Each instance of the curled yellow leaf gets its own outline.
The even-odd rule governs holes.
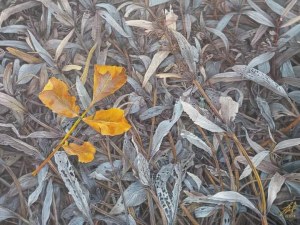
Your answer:
[[[78,161],[83,163],[87,163],[91,162],[94,158],[96,151],[95,147],[90,143],[89,142],[85,142],[81,145],[79,145],[72,143],[68,144],[68,142],[65,142],[67,143],[62,146],[66,153],[70,155],[74,155],[78,156]]]
[[[53,77],[51,77],[45,86],[43,90],[39,95],[39,99],[43,102],[43,104],[49,108],[54,112],[58,114],[66,117],[71,118],[77,117],[80,109],[78,105],[76,105],[76,98],[68,93],[68,86],[62,81]]]
[[[112,109],[104,110],[100,110],[95,113],[95,115],[90,116],[83,119],[83,121],[93,128],[95,130],[103,135],[106,135],[113,136],[122,134],[127,131],[131,128],[131,126],[126,119],[124,114],[124,110],[117,108],[110,108]]]
[[[96,104],[95,103],[112,94],[123,86],[126,82],[127,78],[125,72],[125,68],[123,67],[113,66],[99,65],[95,65],[94,68],[94,78],[93,97],[92,104]]]

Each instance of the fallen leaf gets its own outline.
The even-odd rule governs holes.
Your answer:
[[[170,4],[170,9],[169,11],[165,9],[165,23],[169,29],[176,30],[176,22],[178,18],[178,17],[174,12],[171,5]]]
[[[265,87],[281,96],[287,98],[288,100],[288,96],[284,88],[276,83],[276,82],[272,80],[269,76],[262,72],[253,68],[249,68],[245,65],[236,65],[231,68],[235,71],[235,72],[243,76],[241,77],[244,79],[250,80],[256,83]]]
[[[212,196],[208,197],[208,199],[212,200],[221,201],[225,201],[235,203],[233,202],[238,202],[247,207],[251,209],[259,215],[261,215],[260,211],[257,208],[252,202],[245,197],[239,193],[234,191],[221,191],[223,192],[218,192],[218,193]]]
[[[156,130],[153,136],[152,146],[151,151],[151,156],[154,156],[159,150],[162,143],[163,139],[169,132],[174,125],[179,119],[183,111],[182,106],[180,102],[177,102],[174,107],[173,115],[171,119],[168,119],[163,121],[158,125]]]
[[[70,155],[74,155],[78,156],[78,161],[83,163],[87,163],[92,161],[94,158],[94,154],[96,153],[96,149],[95,148],[91,143],[87,142],[85,142],[81,145],[79,145],[72,143],[68,144],[66,141],[66,144],[63,145],[63,149]]]
[[[124,110],[117,108],[110,108],[112,109],[104,110],[100,110],[95,113],[95,115],[84,118],[83,121],[86,123],[98,132],[102,134],[103,135],[109,135],[111,136],[118,135],[122,134],[127,131],[131,128],[131,126],[126,119],[124,115]]]
[[[26,109],[19,101],[12,97],[4,93],[0,92],[0,105],[4,105],[4,106],[9,108],[14,111],[22,113],[26,112]]]
[[[58,114],[69,118],[73,118],[78,116],[79,111],[79,107],[76,103],[76,98],[68,93],[68,86],[62,81],[54,77],[51,77],[45,86],[43,90],[39,95],[40,100],[42,101],[44,105],[51,109],[54,112]]]
[[[76,176],[75,177],[75,172],[71,163],[68,158],[66,153],[63,151],[59,151],[54,155],[55,163],[56,161],[58,171],[65,185],[69,192],[68,192],[72,197],[74,201],[74,202],[79,210],[84,216],[87,221],[89,221],[88,224],[93,224],[92,220],[91,219],[91,212],[89,207],[89,203],[90,199],[88,198],[89,194],[86,188],[83,190]]]
[[[125,208],[126,210],[125,206],[128,207],[132,207],[137,206],[143,203],[147,198],[147,193],[145,187],[138,181],[136,181],[128,186],[126,190],[124,190],[123,194],[119,198],[113,208],[111,209],[110,214],[113,215],[119,214],[123,212],[124,212]]]
[[[56,50],[54,61],[55,60],[56,62],[62,53],[64,49],[64,48],[72,36],[75,30],[76,29],[72,29],[66,37],[62,40],[61,41]]]
[[[210,156],[212,155],[212,151],[210,147],[203,141],[197,136],[190,132],[185,130],[182,130],[180,136],[181,134],[181,137],[185,138],[192,144],[201,149],[202,149],[207,152]]]
[[[113,66],[99,65],[95,65],[94,70],[94,79],[93,96],[92,105],[106,97],[112,94],[123,86],[126,82],[127,78],[126,76],[124,67]]]
[[[8,47],[6,48],[9,53],[21,59],[30,64],[37,64],[42,63],[42,60],[33,56],[29,54],[14,48]]]
[[[217,125],[200,114],[197,109],[196,109],[190,104],[181,100],[180,101],[181,103],[184,111],[185,111],[193,122],[197,125],[203,128],[212,132],[224,132],[224,130]]]
[[[149,66],[145,75],[144,74],[144,78],[142,86],[145,87],[147,83],[150,78],[155,72],[158,67],[167,56],[169,55],[170,51],[158,51],[153,57],[153,58],[150,65]]]
[[[231,124],[229,123],[233,121],[234,121],[235,118],[237,113],[238,113],[239,108],[239,104],[235,101],[229,96],[221,96],[219,100],[221,107],[220,112],[221,116],[227,125]]]
[[[258,167],[269,154],[271,152],[267,151],[262,151],[260,152],[254,156],[251,160],[253,164],[253,165],[255,168]],[[244,170],[242,174],[240,176],[239,180],[241,180],[250,175],[252,171],[252,167],[251,169],[250,165],[247,165],[247,166]]]
[[[271,179],[270,184],[269,182],[268,192],[267,207],[267,211],[269,212],[274,201],[277,197],[277,195],[285,181],[285,177],[280,175],[280,174],[276,172],[274,176]]]
[[[81,76],[81,80],[84,85],[87,79],[88,74],[90,65],[90,62],[95,51],[97,46],[97,44],[96,42],[90,50],[88,54],[88,56],[86,60],[84,70]]]
[[[125,22],[128,26],[132,26],[146,29],[145,32],[147,33],[154,30],[154,27],[152,22],[144,20],[129,20]]]

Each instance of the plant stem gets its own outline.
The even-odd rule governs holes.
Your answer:
[[[65,135],[64,137],[56,147],[42,163],[32,172],[33,177],[34,176],[36,176],[43,167],[48,163],[58,150],[62,147],[65,142],[71,135],[74,131],[78,125],[85,116],[90,109],[90,107],[88,107],[83,113],[75,122],[70,129]]]
[[[266,200],[263,185],[261,181],[260,177],[256,169],[242,144],[241,144],[236,135],[232,132],[226,132],[227,136],[231,138],[235,143],[237,147],[245,158],[251,168],[256,180],[257,180],[259,191],[260,189],[261,203],[261,211],[262,215],[261,222],[262,220],[262,225],[268,225],[266,213]],[[194,85],[196,85],[200,93],[204,98],[215,115],[222,121],[224,121],[223,120],[217,109],[215,107],[211,101],[209,97],[205,92],[201,85],[197,80],[193,80]]]

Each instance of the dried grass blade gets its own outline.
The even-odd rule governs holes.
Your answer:
[[[90,62],[94,53],[94,51],[95,51],[97,47],[97,43],[96,42],[90,50],[87,58],[85,63],[85,67],[80,79],[81,79],[83,85],[84,85],[87,79],[88,74],[90,65]]]

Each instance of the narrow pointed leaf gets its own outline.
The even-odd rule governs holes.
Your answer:
[[[65,152],[63,151],[58,151],[54,156],[57,167],[63,181],[74,201],[76,205],[80,211],[85,217],[89,222],[90,225],[93,224],[89,204],[89,199],[87,198],[88,194],[84,192],[78,180],[75,175],[75,171],[73,169],[72,165],[69,160]]]
[[[260,211],[258,210],[256,206],[254,206],[252,202],[251,202],[245,197],[237,192],[231,191],[221,191],[223,192],[218,192],[218,193],[214,195],[209,197],[208,199],[220,201],[237,202],[238,202],[247,207],[251,209],[257,213],[259,215],[261,215]]]
[[[153,136],[153,139],[151,151],[151,156],[154,156],[159,150],[162,143],[164,137],[168,134],[170,130],[176,122],[177,122],[181,115],[183,110],[182,109],[180,102],[177,102],[174,107],[173,115],[171,119],[162,121],[158,126]]]
[[[251,160],[255,168],[265,159],[265,157],[269,155],[269,151],[263,151],[261,152],[260,152],[254,156]],[[247,166],[244,170],[239,179],[240,180],[241,180],[250,175],[252,171],[252,169],[248,164]]]
[[[193,122],[197,125],[198,125],[204,129],[208,130],[212,132],[224,132],[224,130],[217,125],[212,122],[205,117],[203,116],[190,104],[181,100],[181,103],[183,107],[183,109],[188,115]]]
[[[300,145],[300,138],[293,138],[295,139],[290,139],[279,142],[274,148],[273,151],[274,152],[284,149],[293,147],[297,145]]]
[[[59,80],[54,77],[52,77],[45,86],[43,90],[39,95],[40,100],[42,101],[44,105],[51,109],[54,112],[58,114],[69,118],[73,118],[78,116],[79,111],[79,107],[76,103],[76,99],[74,96],[70,95],[68,91],[68,87],[63,81]]]
[[[95,147],[90,143],[89,142],[85,142],[81,145],[79,145],[72,143],[68,144],[68,143],[63,146],[64,150],[70,155],[74,155],[78,156],[78,161],[83,163],[87,163],[91,162],[94,158],[96,151]]]
[[[192,144],[199,148],[204,150],[205,151],[211,156],[212,154],[211,148],[203,141],[197,136],[190,132],[185,130],[182,130],[180,136],[181,134],[181,137],[185,138]]]
[[[124,110],[116,108],[110,108],[112,109],[104,110],[100,110],[95,113],[95,115],[84,118],[83,121],[93,128],[95,130],[103,135],[108,135],[113,136],[122,134],[127,131],[131,128],[131,126],[126,119],[124,114]]]
[[[243,65],[236,65],[232,67],[233,70],[241,75],[243,79],[251,80],[252,81],[267,88],[272,91],[283,97],[288,98],[288,96],[286,92],[283,87],[279,85],[267,75],[264,73],[260,71],[253,68],[248,68],[247,66]]]
[[[147,198],[147,193],[144,186],[138,181],[129,185],[117,202],[111,210],[110,213],[112,215],[120,214],[121,213],[125,210],[125,206],[128,207],[132,207],[137,206],[143,203]],[[125,200],[125,205],[124,203]]]
[[[285,177],[280,175],[280,174],[276,172],[274,176],[271,179],[270,184],[269,182],[268,192],[267,207],[267,211],[270,211],[272,205],[277,196],[277,195],[285,181]]]
[[[125,69],[122,67],[115,66],[95,65],[94,70],[94,78],[93,97],[92,104],[93,104],[112,94],[123,86],[126,82],[127,78],[125,73]]]

